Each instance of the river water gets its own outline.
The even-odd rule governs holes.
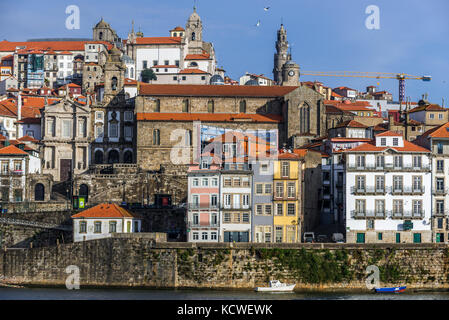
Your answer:
[[[330,293],[317,292],[297,293],[261,293],[250,291],[230,291],[208,290],[187,290],[179,289],[175,290],[113,289],[89,289],[69,290],[61,288],[0,288],[0,300],[449,300],[449,292],[424,292],[416,293],[411,291],[398,294],[353,293],[338,293],[334,292]]]

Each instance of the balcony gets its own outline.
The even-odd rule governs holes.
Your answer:
[[[348,164],[347,169],[349,171],[369,171],[378,172],[387,171],[410,172],[428,172],[432,171],[430,165],[422,165],[418,167],[408,164],[399,166],[395,166],[395,165],[391,163],[387,163],[382,166],[378,166],[373,164],[367,164],[362,166],[358,166],[355,164]]]
[[[274,200],[279,200],[294,201],[298,200],[298,196],[296,194],[293,196],[289,196],[285,194],[277,194],[275,193],[273,197]]]
[[[207,224],[195,223],[193,221],[189,221],[187,224],[187,227],[190,228],[201,228],[205,229],[210,228],[218,228],[220,226],[219,222],[213,223],[211,222]]]
[[[407,220],[414,219],[423,219],[425,214],[424,210],[420,210],[422,211],[410,211],[394,212],[394,210],[391,214],[391,218],[394,219],[403,219]]]
[[[425,190],[426,189],[422,186],[418,188],[409,187],[397,188],[392,187],[391,190],[391,194],[394,195],[420,195],[424,194]]]
[[[251,210],[251,205],[247,205],[245,206],[241,205],[237,206],[229,205],[224,205],[220,207],[220,209],[225,210]]]
[[[20,170],[9,170],[5,171],[1,171],[1,175],[4,176],[10,175],[15,176],[22,176],[24,175],[24,171]]]
[[[188,209],[191,210],[215,210],[215,211],[219,209],[219,203],[215,204],[205,203],[189,203],[188,205]]]
[[[361,211],[357,211],[353,210],[352,212],[351,210],[351,218],[356,219],[384,219],[387,217],[387,213],[385,210],[383,211],[367,210]]]
[[[449,192],[449,188],[436,188],[432,190],[433,195],[439,196],[438,195],[442,196],[448,194]]]
[[[448,217],[449,215],[449,210],[444,210],[442,211],[435,208],[433,211],[433,216],[438,217],[446,217],[444,216]]]
[[[380,189],[375,187],[376,186],[370,186],[360,189],[355,187],[351,187],[351,194],[358,195],[366,195],[370,194],[375,195],[384,195],[387,193],[387,189],[385,188]]]

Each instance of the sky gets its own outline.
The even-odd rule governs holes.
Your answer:
[[[169,36],[169,30],[179,25],[184,27],[195,3],[203,24],[203,39],[214,44],[218,65],[224,67],[230,77],[236,80],[246,72],[262,74],[272,78],[273,58],[275,51],[276,33],[282,21],[287,31],[287,36],[292,52],[292,59],[305,71],[354,71],[404,73],[416,76],[431,75],[433,81],[406,80],[406,96],[417,102],[425,92],[431,102],[441,104],[445,99],[445,107],[449,104],[449,0],[338,0],[322,0],[318,1],[302,0],[130,0],[78,0],[9,1],[1,0],[2,4],[2,18],[0,22],[0,40],[19,41],[35,38],[67,37],[74,38],[92,38],[92,27],[103,17],[117,32],[122,39],[126,38],[134,19],[136,30],[140,27],[145,36]],[[370,85],[377,85],[379,90],[386,90],[393,93],[394,100],[398,100],[398,81],[393,79],[379,79],[316,77],[303,75],[301,81],[321,81],[328,87],[346,86],[363,91]],[[76,5],[80,10],[80,29],[71,31],[65,27],[67,18],[66,7]],[[370,4],[379,7],[379,29],[367,29],[365,22],[370,15],[364,12]],[[263,7],[270,7],[267,12]]]

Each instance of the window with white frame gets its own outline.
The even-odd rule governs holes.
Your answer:
[[[197,178],[193,178],[192,181],[192,185],[195,186],[199,186],[199,179]]]

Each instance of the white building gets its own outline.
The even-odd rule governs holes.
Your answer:
[[[73,60],[74,56],[72,52],[66,51],[64,51],[57,54],[57,65],[58,69],[57,78],[57,83],[61,85],[61,84],[65,84],[72,81],[68,81],[70,80],[73,74],[73,67],[74,63]]]
[[[141,232],[142,220],[125,209],[115,204],[100,204],[91,208],[90,208],[72,216],[73,222],[73,236],[74,242],[75,242],[106,238],[110,237],[114,233],[132,233]]]
[[[346,211],[346,243],[412,243],[431,242],[431,213],[432,209],[431,196],[432,188],[430,151],[426,149],[403,139],[402,135],[391,131],[387,131],[377,135],[372,142],[362,144],[345,152],[346,156]]]

